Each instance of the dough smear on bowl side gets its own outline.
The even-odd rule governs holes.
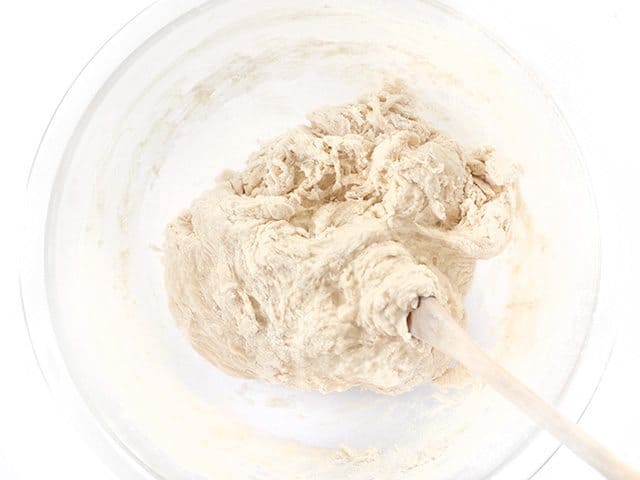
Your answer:
[[[441,376],[449,366],[449,358],[412,337],[407,326],[407,314],[417,306],[418,297],[435,297],[461,324],[466,320],[462,299],[468,289],[476,260],[496,256],[507,244],[516,206],[517,166],[498,156],[490,146],[469,150],[427,124],[418,114],[415,97],[402,82],[394,81],[351,104],[322,108],[308,115],[309,124],[293,128],[253,153],[242,171],[222,174],[213,189],[203,194],[166,228],[165,279],[172,314],[197,351],[212,363],[230,374],[324,392],[345,390],[354,386],[386,393],[398,393]]]

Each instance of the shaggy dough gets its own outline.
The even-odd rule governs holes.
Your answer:
[[[304,389],[339,391],[355,386],[387,393],[401,392],[442,375],[449,366],[448,358],[409,335],[406,318],[421,296],[434,296],[462,323],[466,314],[461,300],[470,283],[476,259],[494,257],[507,243],[515,207],[516,167],[495,155],[491,147],[468,151],[446,135],[427,125],[418,115],[415,100],[402,83],[393,82],[355,103],[321,109],[309,115],[310,124],[292,129],[255,152],[242,172],[225,172],[214,189],[203,194],[167,228],[165,251],[166,283],[171,311],[197,351],[217,366],[234,375],[262,379]]]

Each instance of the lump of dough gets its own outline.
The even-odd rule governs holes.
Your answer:
[[[199,354],[229,374],[326,392],[344,390],[355,386],[380,392],[398,393],[442,375],[450,365],[447,357],[409,335],[406,318],[421,296],[434,296],[463,324],[465,317],[462,298],[468,288],[476,259],[494,256],[506,245],[514,212],[516,168],[495,155],[491,147],[469,151],[419,118],[413,97],[402,83],[394,82],[352,104],[321,109],[309,115],[309,124],[291,129],[253,154],[242,171],[225,173],[214,188],[204,194],[166,228],[165,277],[171,312]]]

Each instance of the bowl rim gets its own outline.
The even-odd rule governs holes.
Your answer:
[[[90,106],[109,82],[113,73],[132,55],[171,25],[197,12],[202,6],[222,3],[228,0],[188,0],[181,2],[169,0],[156,0],[126,23],[109,38],[88,61],[70,85],[55,110],[42,136],[28,174],[24,221],[24,239],[20,263],[19,286],[24,319],[34,355],[45,382],[67,417],[107,466],[121,478],[144,479],[163,479],[125,444],[83,397],[66,367],[66,362],[58,344],[51,320],[45,274],[46,260],[47,225],[50,218],[50,201],[59,172],[59,165],[76,130]],[[579,422],[588,409],[606,371],[614,347],[616,326],[607,321],[604,315],[598,313],[600,301],[598,273],[592,320],[577,361],[560,396],[559,405],[564,401],[568,389],[584,378],[575,379],[580,371],[590,384],[572,409],[571,418]],[[595,228],[598,233],[597,248],[598,252],[597,269],[601,267],[602,247],[600,240],[599,214],[593,191],[593,183],[586,166],[584,156],[563,112],[535,72],[492,32],[456,9],[438,0],[416,0],[429,4],[478,31],[497,46],[523,70],[544,95],[563,126],[586,177],[587,188],[596,217]],[[525,478],[533,479],[542,471],[561,446],[558,441],[539,435],[537,430],[498,467],[484,478],[493,478],[528,449],[536,449],[538,453],[529,460],[532,465],[520,471],[531,471]],[[538,458],[534,466],[533,457]]]

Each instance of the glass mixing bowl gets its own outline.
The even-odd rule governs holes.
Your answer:
[[[511,247],[496,259],[479,263],[467,303],[471,333],[508,368],[574,420],[580,417],[595,389],[611,349],[613,328],[601,311],[609,311],[609,301],[598,296],[600,249],[595,206],[579,151],[558,109],[534,76],[497,41],[450,8],[430,1],[214,1],[158,1],[119,31],[88,64],[60,104],[40,147],[29,181],[26,242],[21,279],[25,312],[34,348],[47,382],[89,440],[122,479],[343,478],[526,479],[534,475],[559,446],[496,395],[474,382],[444,391],[429,384],[397,397],[356,391],[324,395],[228,377],[197,356],[178,332],[168,312],[162,281],[161,250],[164,226],[226,168],[238,168],[259,143],[299,123],[316,107],[350,101],[388,77],[400,77],[417,93],[425,118],[466,145],[490,144],[522,165],[522,197],[526,206]]]

